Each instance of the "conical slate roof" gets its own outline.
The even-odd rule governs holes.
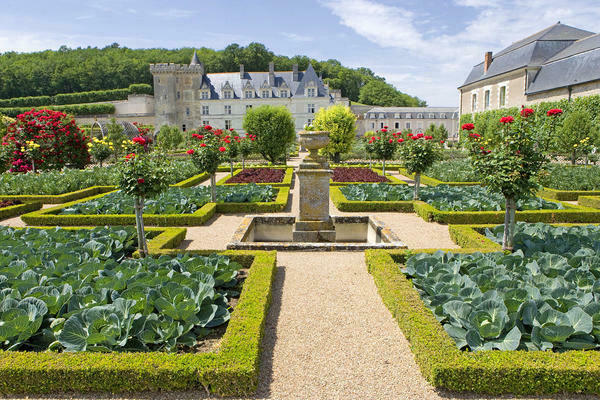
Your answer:
[[[201,63],[197,55],[197,53],[195,49],[194,52],[192,59],[190,63],[190,65],[199,65]]]

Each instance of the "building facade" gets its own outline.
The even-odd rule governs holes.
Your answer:
[[[156,129],[165,124],[177,126],[184,130],[194,129],[202,125],[210,125],[217,128],[226,129],[233,128],[242,132],[243,117],[248,109],[263,105],[286,106],[292,114],[297,131],[303,129],[304,125],[311,123],[318,109],[335,104],[349,105],[348,99],[342,98],[340,90],[330,90],[316,73],[311,65],[304,71],[299,71],[295,64],[292,71],[275,71],[274,64],[270,63],[268,72],[246,72],[241,64],[239,73],[206,73],[195,52],[190,65],[170,64],[150,64],[150,70],[154,78],[155,124]]]
[[[600,94],[600,35],[559,23],[515,43],[494,55],[491,51],[486,53],[483,62],[474,66],[466,80],[458,89],[460,93],[459,114],[475,113],[493,109],[505,108],[575,97]]]
[[[402,130],[410,129],[413,133],[419,133],[423,132],[432,124],[438,126],[443,125],[449,133],[449,139],[453,139],[458,137],[458,109],[454,107],[372,107],[362,115],[359,115],[357,122],[357,135],[362,136],[368,131],[375,131],[387,126],[389,129]]]

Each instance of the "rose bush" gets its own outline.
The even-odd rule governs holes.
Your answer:
[[[25,146],[27,141],[32,141],[40,145],[39,158],[33,160],[39,169],[59,169],[68,164],[78,168],[84,167],[91,160],[87,148],[88,137],[84,135],[84,131],[77,126],[74,119],[62,112],[44,109],[38,111],[33,110],[18,115],[15,121],[8,126],[3,142],[12,142],[15,146],[14,154],[12,158],[12,171],[25,172],[32,169],[31,161],[27,159],[20,148]]]
[[[444,141],[436,141],[433,136],[420,133],[416,134],[408,133],[406,139],[401,138],[397,139],[400,144],[399,148],[399,153],[404,162],[408,172],[415,175],[414,191],[413,196],[414,200],[419,200],[420,176],[437,161],[441,155],[441,149],[440,144]]]
[[[190,150],[194,150],[190,154],[195,165],[201,172],[205,172],[210,175],[211,185],[211,197],[213,202],[216,201],[216,182],[215,175],[218,168],[219,164],[227,159],[227,147],[224,145],[231,145],[231,141],[224,136],[222,130],[213,128],[207,125],[199,129],[197,133],[192,133],[192,138],[195,139]],[[225,143],[228,139],[230,143]]]

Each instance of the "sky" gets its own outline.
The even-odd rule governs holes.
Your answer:
[[[486,51],[498,52],[512,43],[558,22],[598,33],[600,14],[600,0],[571,0],[567,1],[531,0],[294,0],[172,0],[168,1],[148,0],[56,0],[52,1],[28,0],[26,9],[22,0],[3,0],[0,16],[0,53],[8,51],[27,52],[59,48],[62,44],[73,48],[91,46],[103,47],[115,42],[131,48],[160,48],[205,47],[221,49],[231,43],[245,45],[258,41],[275,53],[288,56],[305,55],[319,60],[338,59],[344,66],[369,68],[400,90],[425,100],[431,106],[458,106],[458,87],[463,83],[472,67],[482,61]]]

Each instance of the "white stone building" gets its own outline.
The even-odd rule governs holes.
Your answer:
[[[190,65],[170,64],[151,64],[150,69],[154,79],[154,94],[155,128],[159,129],[163,124],[175,125],[184,130],[194,129],[202,125],[210,125],[217,128],[226,129],[233,128],[241,132],[244,115],[249,108],[263,105],[286,106],[290,111],[295,121],[296,130],[302,130],[305,124],[311,123],[317,110],[335,104],[349,105],[348,99],[342,98],[340,90],[330,90],[316,73],[311,65],[304,71],[298,71],[298,66],[294,65],[293,71],[274,71],[274,63],[269,63],[269,72],[246,72],[241,64],[239,73],[205,73],[205,69],[195,52]]]
[[[378,130],[386,126],[390,129],[401,130],[411,129],[415,133],[419,133],[423,132],[432,124],[438,126],[443,125],[448,132],[449,139],[458,138],[458,109],[454,107],[372,107],[362,115],[360,115],[357,124],[357,135],[362,136],[365,132]]]

